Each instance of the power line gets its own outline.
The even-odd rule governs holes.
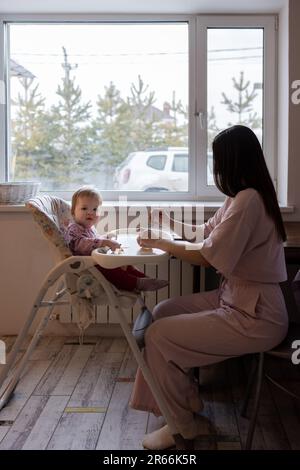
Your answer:
[[[88,53],[84,54],[74,53],[68,53],[68,56],[77,57],[111,57],[134,56],[143,56],[166,55],[187,55],[188,53],[187,51],[167,52],[147,52],[143,53],[139,52],[133,53],[118,53],[114,54],[108,53],[96,54]],[[252,50],[262,50],[264,47],[247,47],[243,48],[218,49],[213,49],[206,51],[209,53],[224,52],[228,52]],[[22,56],[20,55],[38,56],[42,56],[61,57],[61,54],[55,53],[41,53],[19,52],[15,51],[17,52],[13,52],[13,55],[17,55]]]
[[[258,55],[256,56],[241,56],[216,58],[207,59],[207,63],[208,62],[227,61],[255,59],[262,59],[262,55]],[[103,62],[79,62],[78,66],[79,65],[82,66],[91,65],[89,66],[96,65],[108,65],[112,63],[110,62],[105,62],[101,61]],[[52,62],[46,61],[48,62],[31,62],[27,63],[27,66],[32,65],[60,65],[60,62]]]

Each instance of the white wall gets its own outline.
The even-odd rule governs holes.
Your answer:
[[[26,211],[22,212],[0,212],[0,258],[1,262],[0,279],[0,334],[15,334],[20,328],[31,307],[42,280],[52,265],[48,244],[42,237],[38,228],[33,222],[32,216]]]

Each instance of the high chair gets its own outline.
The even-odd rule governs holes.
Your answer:
[[[88,314],[94,304],[101,304],[110,305],[115,312],[134,356],[174,436],[177,448],[186,448],[189,444],[177,431],[173,418],[169,412],[167,404],[154,377],[148,367],[127,322],[123,309],[134,306],[138,299],[144,304],[139,295],[132,292],[120,291],[108,281],[96,267],[104,259],[107,267],[109,260],[104,253],[96,252],[89,256],[73,256],[66,244],[63,235],[64,231],[72,219],[69,204],[65,201],[56,197],[42,196],[28,201],[26,205],[31,212],[36,222],[49,242],[56,257],[56,264],[49,272],[44,279],[23,327],[17,338],[0,375],[0,410],[6,405],[12,395],[21,375],[24,371],[27,363],[33,350],[47,325],[55,306],[70,304],[79,311],[79,325],[81,333],[90,322]],[[46,307],[29,345],[19,364],[15,365],[17,356],[32,325],[42,307]],[[141,262],[158,262],[159,256],[134,258],[136,263]],[[49,301],[45,299],[55,285],[57,285],[56,292]],[[116,267],[117,259],[111,256],[113,263],[112,267]],[[161,252],[161,258],[169,255]]]

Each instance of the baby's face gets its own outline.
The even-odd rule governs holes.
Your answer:
[[[98,200],[94,198],[86,196],[82,196],[78,198],[75,208],[74,215],[75,222],[87,228],[91,228],[94,224],[95,226],[99,220],[100,214],[100,207]]]

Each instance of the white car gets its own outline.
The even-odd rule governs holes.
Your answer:
[[[152,150],[134,152],[129,154],[122,164],[117,167],[114,177],[114,188],[121,190],[159,191],[188,191],[188,171],[189,161],[188,148],[184,147],[169,147],[164,150]]]

